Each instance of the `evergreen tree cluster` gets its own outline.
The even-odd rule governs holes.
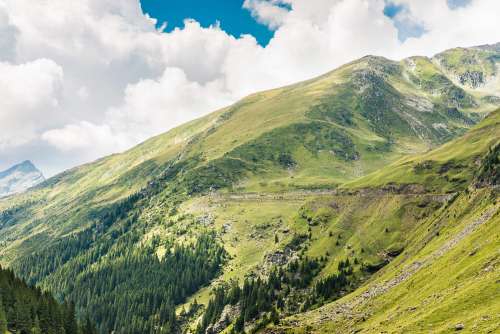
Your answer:
[[[155,245],[135,250],[138,237],[131,235],[121,238],[103,258],[99,259],[98,249],[92,248],[93,251],[70,262],[59,270],[48,285],[62,297],[77,301],[78,309],[89,315],[97,325],[99,333],[107,333],[114,331],[120,333],[170,333],[175,332],[177,325],[175,306],[183,302],[189,296],[216,277],[220,271],[221,264],[225,262],[226,254],[222,246],[217,242],[213,233],[201,234],[193,244],[182,245],[171,241],[164,245],[167,250],[161,260],[155,252]]]
[[[323,302],[333,298],[338,298],[343,290],[348,289],[352,282],[353,269],[348,258],[344,261],[340,261],[338,265],[338,273],[329,276],[317,282],[314,289],[315,294],[314,299],[311,303],[321,301]]]
[[[498,143],[491,147],[486,155],[482,160],[481,165],[477,173],[476,180],[476,185],[480,187],[489,186],[495,186],[500,184],[500,143]]]
[[[140,238],[148,232],[148,226],[139,219],[139,213],[144,204],[145,198],[142,193],[137,193],[122,201],[100,210],[89,213],[94,222],[87,228],[74,235],[68,236],[48,246],[39,253],[28,256],[13,264],[14,269],[31,284],[38,284],[47,290],[54,291],[58,299],[74,300],[79,314],[89,314],[100,333],[108,333],[112,331],[123,333],[169,333],[174,331],[177,325],[175,314],[175,306],[216,277],[226,257],[225,249],[216,241],[215,233],[200,233],[193,244],[178,244],[172,239],[161,240],[155,237],[148,245],[143,245]],[[160,260],[156,251],[160,243],[166,251]]]
[[[242,333],[248,323],[253,323],[252,332],[256,332],[271,323],[278,324],[280,317],[307,310],[342,296],[344,292],[354,288],[358,281],[355,276],[353,266],[359,262],[355,259],[354,263],[348,259],[339,261],[337,273],[318,280],[313,285],[313,281],[324,267],[326,261],[324,257],[313,259],[305,257],[294,260],[281,268],[273,268],[265,279],[259,277],[245,279],[242,288],[236,282],[232,282],[229,287],[217,287],[197,328],[197,334],[205,333],[209,326],[219,321],[226,305],[238,306],[239,312],[238,317],[226,321],[226,327],[232,321],[233,325],[232,332],[237,333]]]
[[[279,313],[297,309],[301,301],[290,297],[292,291],[298,291],[308,288],[314,278],[319,274],[325,263],[325,259],[312,259],[305,257],[293,261],[284,267],[272,269],[266,279],[259,277],[245,279],[242,288],[234,281],[228,289],[221,287],[215,289],[213,297],[209,302],[203,317],[197,329],[198,334],[204,333],[208,327],[218,321],[226,305],[238,305],[239,313],[232,330],[237,333],[243,332],[245,325],[250,322],[256,322],[255,331],[272,322],[278,323]]]
[[[174,332],[177,326],[175,312],[175,306],[181,303],[189,296],[216,277],[225,258],[225,253],[221,245],[215,242],[213,235],[201,235],[194,245],[172,245],[173,250],[167,252],[161,261],[155,254],[140,253],[136,254],[132,253],[106,266],[100,270],[86,272],[79,277],[77,289],[73,289],[68,295],[81,301],[81,305],[90,310],[102,333],[111,330],[121,333],[169,333]]]
[[[36,254],[29,255],[14,263],[13,267],[16,272],[31,285],[36,284],[46,277],[76,258],[78,258],[78,264],[80,268],[91,264],[97,261],[100,257],[105,255],[119,237],[126,234],[138,220],[138,213],[133,211],[134,204],[142,198],[141,193],[137,193],[119,202],[101,209],[91,211],[86,218],[92,221],[89,227],[72,235],[62,238],[48,245]],[[134,236],[127,235],[128,240],[133,242]],[[85,252],[85,256],[80,256]]]
[[[30,334],[95,334],[95,329],[89,319],[80,327],[77,321],[75,314],[75,307],[73,303],[67,302],[60,304],[50,295],[42,292],[39,288],[34,288],[29,286],[22,280],[16,277],[12,271],[0,268],[0,333],[13,332],[11,333]]]

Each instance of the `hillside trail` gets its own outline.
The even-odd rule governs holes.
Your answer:
[[[224,201],[303,201],[309,198],[328,196],[357,196],[362,197],[382,195],[422,196],[430,197],[433,200],[440,202],[446,202],[456,194],[454,193],[448,193],[444,194],[406,191],[399,192],[391,190],[381,189],[363,189],[355,191],[350,191],[335,189],[324,189],[320,190],[295,190],[284,192],[275,193],[269,192],[260,192],[224,193],[214,192],[208,195],[213,202]]]
[[[429,266],[446,254],[452,249],[461,241],[479,228],[483,224],[490,220],[500,207],[496,205],[484,213],[479,217],[465,227],[451,239],[446,242],[439,248],[419,261],[415,261],[403,268],[397,276],[389,280],[373,285],[360,295],[349,301],[336,303],[333,308],[323,311],[319,318],[319,323],[329,322],[344,318],[363,317],[364,315],[356,311],[360,306],[367,303],[368,301],[381,295],[396,287],[405,281],[409,279],[419,271],[424,268]],[[286,325],[297,326],[298,322],[294,320],[290,320]]]

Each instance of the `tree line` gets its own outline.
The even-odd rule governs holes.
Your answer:
[[[341,295],[342,291],[347,289],[354,283],[353,269],[348,259],[340,261],[338,266],[339,272],[312,283],[319,274],[326,264],[326,257],[310,258],[306,256],[292,261],[285,266],[272,268],[265,277],[247,277],[241,286],[235,281],[231,282],[229,286],[221,286],[215,289],[202,318],[196,330],[197,334],[205,333],[211,326],[221,321],[225,327],[233,323],[232,332],[237,333],[244,332],[246,324],[253,324],[251,332],[255,332],[271,323],[278,323],[281,316],[307,310],[314,306]],[[238,309],[237,316],[233,319],[221,319],[224,309],[229,306]]]
[[[98,333],[172,333],[178,329],[178,320],[175,315],[175,307],[200,288],[208,283],[217,276],[227,256],[223,246],[218,242],[214,232],[197,232],[191,242],[180,243],[171,237],[155,237],[145,243],[143,239],[150,227],[147,222],[140,219],[140,213],[147,204],[147,195],[140,192],[116,203],[88,213],[88,218],[93,221],[88,227],[77,233],[67,236],[48,245],[36,254],[29,255],[13,262],[13,269],[31,284],[37,284],[46,289],[53,292],[58,300],[71,300],[75,302],[76,310],[81,317],[89,317],[96,325]],[[160,246],[166,251],[160,258],[157,251]],[[149,188],[154,189],[156,185],[152,184]]]
[[[13,271],[0,268],[0,333],[2,334],[8,331],[13,333],[28,334],[95,334],[96,331],[91,321],[86,319],[80,323],[77,320],[75,313],[75,305],[71,302],[58,303],[50,294],[43,292],[39,288],[31,287],[22,280],[14,275]]]

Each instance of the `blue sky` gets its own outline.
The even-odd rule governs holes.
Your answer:
[[[250,12],[242,7],[244,0],[141,0],[141,4],[143,11],[158,20],[158,28],[165,22],[168,22],[166,31],[168,32],[177,27],[183,28],[183,21],[188,18],[194,19],[199,22],[202,26],[207,27],[217,22],[220,22],[221,29],[237,38],[242,34],[250,34],[254,36],[261,45],[265,46],[272,37],[274,33],[264,25],[260,24],[251,16]]]
[[[384,13],[387,17],[392,18],[394,18],[398,13],[402,12],[405,8],[405,6],[401,4],[392,3],[388,1],[384,9]]]
[[[469,4],[470,4],[472,0],[447,0],[448,6],[453,9],[459,8],[461,7],[465,7]]]
[[[199,22],[202,26],[207,27],[217,22],[220,23],[221,29],[233,36],[238,37],[242,34],[251,34],[256,38],[260,45],[266,46],[275,33],[264,25],[257,22],[251,15],[249,11],[243,8],[243,4],[244,0],[140,0],[143,11],[158,20],[158,27],[167,22],[166,32],[169,32],[176,28],[184,28],[183,21],[188,18],[194,19]],[[408,7],[403,4],[396,4],[389,0],[386,0],[386,6],[383,14],[392,19],[396,28],[398,29],[398,36],[401,42],[411,37],[421,37],[426,31],[424,26],[418,22],[410,20],[402,15],[398,16],[398,14],[404,14],[408,11]],[[464,7],[469,4],[472,0],[447,0],[448,6],[453,9]]]
[[[407,39],[413,37],[419,37],[423,35],[426,31],[425,27],[420,22],[410,19],[408,6],[403,4],[397,4],[390,1],[386,1],[386,5],[384,9],[384,15],[388,17],[393,20],[395,26],[398,31],[398,36],[399,40],[403,42]]]
[[[384,15],[392,19],[396,28],[398,31],[398,39],[403,42],[407,39],[413,37],[421,37],[426,31],[425,26],[420,22],[411,18],[410,10],[407,4],[395,3],[389,0],[386,0],[386,4],[384,10]],[[470,4],[471,0],[447,0],[448,7],[453,10],[464,7]]]

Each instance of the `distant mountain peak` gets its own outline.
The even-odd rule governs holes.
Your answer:
[[[30,160],[26,160],[11,167],[4,171],[0,172],[0,197],[8,196],[14,194],[22,192],[32,187],[37,185],[45,180],[43,175]]]
[[[29,160],[26,160],[22,162],[18,165],[23,166],[29,166],[35,168],[34,164]]]
[[[29,160],[26,160],[12,167],[28,171],[38,171],[38,170],[33,163]]]

